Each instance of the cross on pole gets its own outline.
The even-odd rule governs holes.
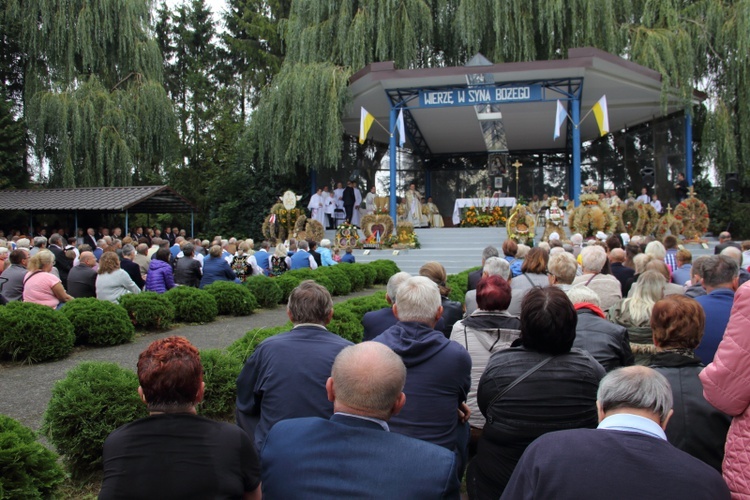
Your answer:
[[[517,159],[511,166],[515,167],[516,171],[516,193],[515,191],[516,198],[518,198],[518,194],[519,174],[519,170],[522,165],[522,163]]]

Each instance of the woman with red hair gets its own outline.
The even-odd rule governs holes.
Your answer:
[[[104,443],[103,457],[104,477],[99,498],[230,498],[261,499],[259,460],[253,444],[245,432],[237,426],[200,417],[196,413],[196,405],[202,401],[204,393],[203,371],[198,350],[185,338],[174,336],[152,342],[139,357],[137,368],[140,385],[137,392],[148,408],[150,416],[127,424],[112,432]]]

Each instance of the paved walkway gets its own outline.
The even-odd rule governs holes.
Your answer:
[[[224,348],[243,336],[249,329],[282,325],[288,321],[285,307],[280,306],[274,309],[261,310],[252,315],[244,317],[221,317],[211,324],[179,326],[168,331],[139,335],[134,342],[117,346],[96,348],[78,348],[68,357],[59,361],[27,365],[8,362],[0,363],[0,413],[11,417],[36,430],[41,427],[43,415],[49,400],[54,383],[63,378],[68,371],[84,361],[110,361],[135,371],[138,355],[154,340],[173,335],[186,336],[198,349]],[[365,296],[384,289],[382,285],[343,297],[335,297],[334,302],[340,302],[358,296]]]

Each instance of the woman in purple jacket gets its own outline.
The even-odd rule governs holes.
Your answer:
[[[160,248],[150,262],[145,285],[145,291],[150,291],[158,293],[164,293],[175,286],[172,267],[169,261],[171,254],[169,248]]]

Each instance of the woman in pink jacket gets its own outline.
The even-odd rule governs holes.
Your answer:
[[[706,400],[719,410],[734,417],[728,433],[723,464],[723,475],[732,494],[733,499],[750,499],[750,284],[745,284],[737,290],[728,324],[713,361],[700,374]]]

